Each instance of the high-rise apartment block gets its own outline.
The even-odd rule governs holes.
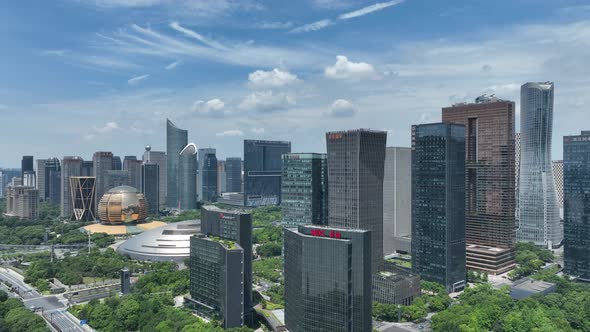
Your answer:
[[[310,225],[301,225],[296,229],[284,228],[284,267],[285,289],[285,324],[290,332],[322,331],[327,332],[365,332],[372,330],[372,298],[371,231]]]
[[[281,204],[281,184],[282,164],[281,155],[291,152],[291,142],[281,141],[244,140],[244,205],[250,207]]]
[[[444,285],[449,293],[463,288],[466,282],[465,205],[465,126],[461,124],[437,123],[412,126],[412,271],[428,281],[433,281]]]
[[[493,274],[498,274],[508,271],[514,266],[515,220],[515,145],[514,141],[515,123],[515,102],[502,100],[495,97],[481,96],[476,99],[475,103],[453,105],[442,109],[442,122],[461,124],[465,127],[465,182],[466,204],[465,239],[467,243],[467,268]]]
[[[328,225],[332,227],[371,230],[372,264],[373,272],[379,271],[383,261],[383,186],[386,143],[386,132],[363,129],[346,131],[330,132],[326,133],[328,164]]]
[[[60,216],[63,218],[70,218],[73,214],[72,195],[70,181],[70,177],[77,176],[81,176],[83,162],[82,158],[74,156],[68,156],[63,158],[61,166],[61,193],[60,198],[61,202],[60,207],[61,212]]]
[[[252,219],[250,214],[237,211],[223,210],[213,206],[206,206],[201,209],[201,234],[191,237],[190,268],[190,291],[191,297],[187,300],[190,307],[205,316],[219,320],[224,328],[238,327],[251,322],[252,316]]]
[[[282,222],[285,227],[296,227],[300,225],[308,224],[323,225],[327,224],[328,208],[328,171],[327,158],[325,154],[313,153],[291,153],[282,155],[282,201],[281,205],[282,209]]]
[[[234,157],[230,158],[226,158],[225,164],[226,182],[226,187],[225,192],[235,193],[242,191],[242,159],[239,157]]]
[[[167,163],[166,170],[167,182],[166,189],[167,187],[166,203],[167,207],[174,208],[178,208],[179,202],[179,175],[180,153],[188,144],[188,134],[187,130],[181,129],[175,126],[171,121],[167,119],[167,147],[166,151]]]
[[[147,145],[145,149],[143,156],[143,164],[155,164],[159,166],[159,198],[160,206],[164,207],[166,204],[166,196],[167,188],[166,184],[167,178],[167,170],[166,172],[167,161],[166,152],[160,151],[152,151],[151,146]]]
[[[385,167],[383,185],[383,247],[385,256],[398,252],[403,253],[411,253],[411,148],[403,147],[386,147]]]
[[[590,131],[582,131],[581,135],[565,136],[563,140],[564,148],[563,162],[564,168],[564,269],[566,273],[578,277],[583,280],[590,281]]]

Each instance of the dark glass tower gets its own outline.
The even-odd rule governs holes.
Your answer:
[[[217,202],[217,179],[218,175],[217,160],[215,153],[207,153],[203,156],[198,157],[203,159],[202,167],[199,169],[202,182],[202,195],[201,200],[207,202]]]
[[[426,280],[441,283],[450,292],[463,288],[466,280],[465,213],[465,126],[458,124],[438,123],[434,124],[414,125],[412,129],[412,270]]]
[[[253,206],[276,205],[281,204],[281,184],[282,164],[281,155],[291,152],[291,142],[282,141],[244,140],[244,202],[245,206]]]
[[[242,179],[242,159],[238,157],[234,157],[232,158],[227,158],[225,163],[226,181],[226,192],[241,192],[242,190],[241,185]]]
[[[113,169],[113,152],[95,152],[93,156],[93,176],[97,179],[95,184],[96,188],[95,202],[95,206],[98,206],[98,203],[106,191],[112,188],[108,188],[107,180],[108,180],[107,172],[112,171]]]
[[[122,170],[122,162],[120,157],[118,156],[113,156],[112,161],[112,170]]]
[[[370,230],[372,238],[372,264],[373,272],[379,271],[383,261],[383,187],[386,141],[386,132],[361,129],[349,131],[331,132],[326,134],[327,144],[328,166],[328,225],[334,227]]]
[[[167,196],[166,198],[167,206],[171,208],[177,208],[179,204],[179,171],[180,153],[188,143],[188,131],[177,127],[167,118],[167,149],[166,153],[167,157]]]
[[[583,131],[579,136],[564,136],[564,218],[564,268],[566,273],[590,281],[590,131]]]
[[[197,148],[193,143],[189,143],[179,154],[178,175],[178,188],[179,192],[177,208],[182,210],[197,209]]]
[[[25,172],[34,172],[34,157],[32,156],[24,156],[22,157],[21,166],[21,179],[24,179],[25,177]]]
[[[323,225],[327,224],[328,206],[328,194],[327,159],[325,154],[313,153],[291,153],[282,155],[283,163],[282,186],[282,221],[284,226],[289,227],[296,227],[300,225],[308,224]]]
[[[59,195],[60,197],[61,184],[60,179],[57,174],[61,174],[61,164],[58,158],[50,158],[45,161],[45,166],[43,170],[38,169],[38,173],[44,172],[44,193],[39,193],[41,197],[47,200],[53,204],[59,204],[60,200]],[[53,176],[53,183],[51,180]]]
[[[362,332],[371,331],[372,317],[371,236],[370,231],[336,228],[308,225],[300,225],[297,230],[284,228],[284,249],[285,307],[285,322],[288,329],[293,332]]]
[[[148,213],[151,215],[157,215],[159,210],[159,165],[155,164],[143,164],[141,167],[141,189],[145,197],[148,204]]]

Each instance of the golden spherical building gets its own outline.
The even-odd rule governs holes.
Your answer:
[[[118,224],[134,222],[143,222],[148,214],[147,202],[143,194],[135,188],[128,186],[120,186],[109,190],[108,192],[104,194],[99,203],[98,212],[101,223]]]

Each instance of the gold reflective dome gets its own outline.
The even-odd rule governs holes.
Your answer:
[[[143,222],[147,216],[147,203],[143,194],[135,188],[128,186],[120,186],[109,190],[100,200],[98,209],[100,222],[104,223],[117,224],[133,222]]]

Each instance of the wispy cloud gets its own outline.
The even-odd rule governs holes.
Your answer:
[[[88,133],[84,135],[84,139],[89,140],[93,139],[98,136],[108,134],[120,129],[120,128],[117,122],[111,121],[112,122],[107,122],[104,126],[100,127],[92,127],[92,132]]]
[[[146,79],[151,76],[149,74],[145,74],[143,75],[137,76],[132,78],[128,80],[128,84],[131,85],[136,85],[142,81]]]
[[[258,29],[267,30],[271,30],[288,29],[294,26],[293,22],[287,21],[289,22],[260,22],[255,24],[254,27]]]
[[[172,22],[169,26],[173,29],[184,34],[186,36],[197,40],[208,46],[218,50],[225,51],[230,50],[225,46],[215,41],[211,40],[192,30],[183,27],[177,22]]]
[[[317,21],[312,23],[301,26],[293,29],[288,32],[292,33],[298,33],[316,31],[332,25],[336,23],[330,19],[325,19],[323,20]]]
[[[170,70],[174,69],[183,63],[181,60],[176,60],[178,61],[175,61],[169,64],[165,67],[166,70]]]
[[[235,137],[242,136],[245,134],[240,130],[227,130],[225,131],[216,133],[216,136],[223,137]]]
[[[63,56],[70,51],[69,50],[63,49],[59,49],[55,50],[45,50],[41,51],[42,56],[43,55],[62,56]]]

